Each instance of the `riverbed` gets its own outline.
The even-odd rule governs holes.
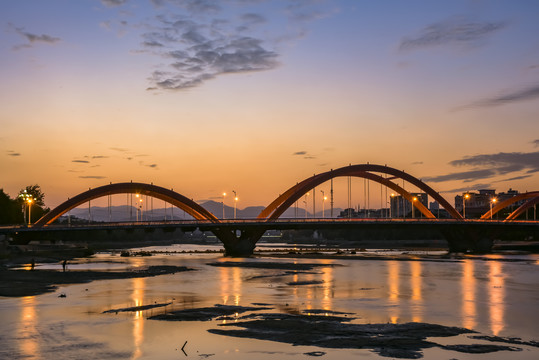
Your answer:
[[[384,359],[384,352],[368,346],[363,348],[302,345],[284,336],[270,340],[235,332],[245,328],[236,326],[256,318],[292,316],[296,319],[311,316],[341,317],[343,324],[361,325],[378,324],[386,326],[415,323],[452,327],[474,331],[446,337],[426,337],[427,341],[436,345],[421,347],[416,354],[427,359],[539,359],[539,349],[533,341],[539,340],[539,255],[491,255],[450,258],[432,257],[430,253],[404,254],[376,251],[366,258],[315,258],[273,257],[269,255],[247,259],[228,259],[217,253],[202,253],[209,247],[176,244],[173,248],[153,248],[162,252],[146,257],[121,257],[119,253],[100,253],[92,257],[69,262],[67,271],[117,271],[142,269],[151,266],[182,266],[195,270],[165,275],[127,279],[99,280],[88,283],[58,286],[56,291],[40,295],[14,298],[0,297],[0,319],[1,359],[62,359],[85,358],[114,359],[299,359],[317,357],[328,359]],[[216,305],[247,308],[227,315],[202,320],[180,321],[158,320],[163,315],[193,309],[216,308]],[[483,353],[461,352],[446,346],[471,344],[505,346],[512,349]],[[62,264],[37,264],[35,269],[62,270]],[[308,322],[303,332],[310,334]]]

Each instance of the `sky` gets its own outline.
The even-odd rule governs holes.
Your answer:
[[[198,201],[221,199],[223,192],[237,191],[240,207],[266,205],[292,185],[312,175],[351,164],[385,164],[419,177],[452,203],[455,194],[480,189],[539,191],[539,1],[494,1],[471,0],[441,1],[420,0],[371,1],[157,0],[0,0],[0,187],[13,197],[28,184],[40,184],[47,204],[51,208],[89,188],[128,180],[158,184]],[[346,179],[335,180],[337,206],[346,206]],[[353,182],[353,203],[365,204],[362,178]],[[369,188],[373,198],[371,208],[383,204],[379,184]],[[321,190],[330,191],[327,183],[317,189]]]

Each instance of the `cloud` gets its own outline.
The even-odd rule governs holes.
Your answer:
[[[89,161],[87,160],[72,160],[72,162],[77,163],[89,163]]]
[[[11,150],[8,150],[7,153],[8,156],[16,157],[21,156],[21,153],[16,152]]]
[[[240,16],[240,18],[244,23],[252,25],[256,25],[265,23],[267,20],[264,16],[259,14],[253,13],[245,13]]]
[[[210,0],[150,0],[153,5],[158,8],[165,6],[167,3],[172,4],[194,14],[211,13],[215,13],[221,10],[221,7],[218,5],[220,1]]]
[[[16,27],[12,24],[8,25],[15,30],[15,32],[21,36],[29,42],[27,43],[15,46],[13,50],[17,50],[21,48],[29,48],[38,43],[42,43],[52,45],[62,40],[60,38],[45,34],[40,35],[28,32],[24,30],[24,27]]]
[[[452,161],[448,164],[454,166],[504,166],[500,169],[505,169],[508,171],[513,171],[526,169],[531,169],[535,171],[539,171],[539,151],[527,153],[518,152],[506,153],[502,152],[495,154],[484,154],[465,157],[462,159]]]
[[[125,152],[129,151],[128,149],[117,147],[110,147],[109,149],[120,152]]]
[[[441,182],[457,180],[463,180],[466,182],[491,177],[497,174],[495,170],[491,169],[480,169],[478,170],[474,170],[454,173],[443,175],[430,177],[426,177],[422,178],[423,181],[428,182]]]
[[[424,163],[421,161],[416,161],[411,163],[413,164],[411,165],[421,165]]]
[[[92,156],[92,159],[100,159],[109,158],[109,156],[97,155],[96,156]]]
[[[83,176],[79,176],[79,178],[86,179],[104,179],[107,177],[103,176],[87,175],[81,175]]]
[[[102,4],[108,7],[117,7],[122,5],[126,3],[129,0],[101,0]]]
[[[142,49],[134,52],[150,54],[157,57],[162,61],[148,77],[149,85],[147,91],[185,90],[200,86],[223,75],[249,73],[273,70],[280,65],[278,48],[284,39],[298,39],[306,33],[304,24],[332,13],[326,9],[325,2],[296,0],[268,8],[261,0],[239,0],[224,2],[209,0],[151,0],[157,11],[166,15],[158,15],[146,21],[141,42]],[[272,23],[286,22],[288,26],[271,26]]]
[[[491,188],[491,184],[485,183],[479,183],[477,184],[472,185],[465,187],[452,189],[450,190],[440,191],[440,193],[453,193],[464,192],[474,190],[478,190],[489,189]]]
[[[483,168],[437,176],[423,178],[424,181],[431,182],[441,182],[457,180],[461,180],[467,182],[503,175],[515,172],[524,171],[528,174],[539,172],[539,152],[523,153],[520,152],[506,153],[501,152],[496,154],[484,154],[465,157],[461,159],[451,161],[449,164],[456,167],[467,166],[481,167]]]
[[[501,180],[495,181],[496,183],[499,182],[513,181],[520,180],[531,177],[533,175],[529,175],[523,175],[510,178]]]
[[[537,139],[531,142],[533,143],[535,147],[538,147],[539,145],[539,139]]]
[[[537,84],[526,88],[509,92],[496,96],[475,102],[468,105],[462,106],[456,109],[456,110],[473,107],[490,107],[508,104],[511,103],[523,101],[539,99],[539,84]]]
[[[317,159],[317,156],[315,155],[310,154],[306,151],[298,151],[291,154],[294,156],[303,156],[303,160],[304,159],[310,160]]]
[[[506,24],[502,22],[485,22],[483,23],[470,21],[464,17],[453,17],[453,18],[429,25],[421,30],[418,34],[412,37],[406,37],[402,39],[399,48],[401,51],[448,45],[473,45],[484,39],[494,33],[504,28]]]
[[[179,41],[192,45],[187,48],[187,52],[169,51],[167,57],[173,60],[168,71],[154,71],[151,77],[151,81],[158,89],[177,90],[195,87],[220,75],[234,73],[243,73],[269,70],[278,66],[277,53],[264,48],[262,40],[244,36],[244,37],[211,39],[202,34],[195,28],[189,28],[182,32]],[[157,43],[159,40],[150,40]]]
[[[158,165],[156,164],[147,164],[149,165],[144,165],[144,166],[152,168],[157,168]]]

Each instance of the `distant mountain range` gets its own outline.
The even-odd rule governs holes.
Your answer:
[[[108,221],[117,222],[132,221],[136,220],[138,216],[136,207],[125,205],[110,207],[110,214],[108,207],[104,207],[92,206],[90,210],[81,206],[70,211],[68,215],[83,219],[90,219],[96,221]],[[153,220],[157,221],[166,219],[169,220],[188,220],[193,218],[182,210],[175,207],[167,207],[165,212],[165,208],[142,209],[142,216],[143,220]],[[253,206],[242,209],[236,208],[236,219],[253,219],[257,217],[264,208],[263,206]],[[223,217],[223,207],[222,203],[213,201],[206,201],[200,205],[209,211],[219,218]],[[234,219],[234,208],[226,205],[224,205],[225,219]],[[285,211],[281,218],[295,218],[295,208],[291,207]],[[297,218],[305,217],[305,210],[301,208],[297,208]],[[335,218],[342,210],[341,208],[334,208],[333,214]],[[325,217],[330,217],[330,208],[325,209]],[[322,218],[322,211],[317,211],[316,216]],[[312,217],[312,213],[307,212],[307,217]],[[62,216],[67,218],[67,215]]]

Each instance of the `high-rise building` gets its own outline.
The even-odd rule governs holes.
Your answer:
[[[412,208],[412,203],[400,195],[391,195],[390,201],[391,217],[394,218],[409,218],[414,217],[419,218],[423,216],[422,214],[416,207]],[[421,202],[427,209],[428,205],[428,195],[425,193],[410,193],[416,200],[414,201]]]

